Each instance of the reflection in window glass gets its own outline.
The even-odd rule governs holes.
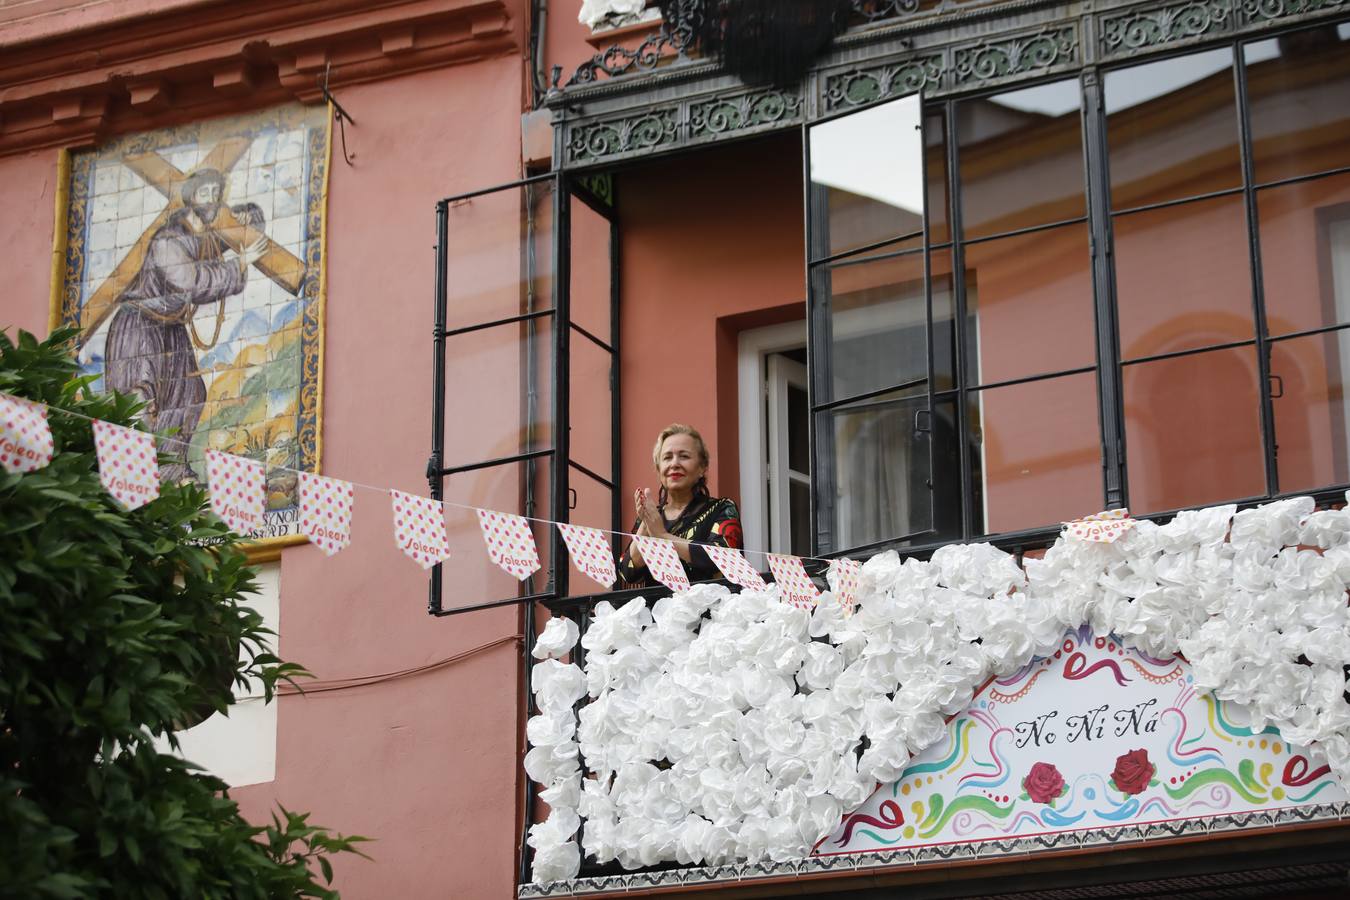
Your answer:
[[[1242,196],[1230,195],[1117,216],[1113,222],[1116,269],[1117,303],[1122,359],[1129,359],[1250,339],[1254,332],[1247,227]]]
[[[1257,367],[1254,346],[1244,346],[1125,366],[1123,383],[1130,509],[1139,514],[1217,503],[1266,493],[1260,424]]]
[[[1350,321],[1350,173],[1262,189],[1257,194],[1265,303],[1269,333],[1275,335],[1307,330]]]
[[[1350,28],[1343,24],[1322,26],[1288,33],[1273,39],[1247,44],[1244,50],[1255,178],[1260,183],[1350,166]]]
[[[1350,444],[1350,422],[1347,418],[1347,399],[1345,389],[1350,377],[1350,330],[1342,330],[1272,343],[1270,370],[1274,384],[1272,407],[1274,411],[1279,483],[1282,492],[1307,490],[1350,482],[1350,466],[1347,462],[1347,448]]]
[[[1079,84],[1072,79],[992,96],[962,101],[956,107],[964,238],[970,239],[1085,216]]]
[[[1104,81],[1112,204],[1113,209],[1131,208],[1241,186],[1242,179],[1231,50],[1224,48],[1107,72]]]
[[[552,301],[552,225],[553,181],[548,181],[489,193],[449,206],[447,242],[447,326],[452,329],[504,318],[551,307]]]
[[[971,384],[990,384],[1041,373],[1093,365],[1096,359],[1091,264],[1086,224],[1071,224],[1052,229],[971,244],[966,247],[965,272]]]
[[[950,220],[948,207],[946,119],[945,110],[941,107],[925,112],[926,169],[928,186],[926,212],[930,243],[934,245],[948,242],[951,238],[949,224]]]
[[[828,243],[819,242],[812,254],[829,256],[922,230],[924,202],[923,155],[920,100],[916,94],[810,127],[810,178],[814,190],[823,192],[828,216]]]
[[[833,506],[834,548],[843,549],[904,536],[932,528],[929,446],[928,438],[915,430],[916,416],[928,409],[928,395],[923,388],[916,391],[898,392],[823,414],[824,424],[833,433],[835,462]]]
[[[1097,510],[1103,507],[1101,456],[1095,373],[1084,373],[971,393],[969,406],[972,434],[979,444],[976,473],[983,490],[983,517],[987,534],[1044,526],[1081,516],[1084,510]]]
[[[447,390],[445,402],[446,419],[449,424],[446,466],[469,464],[552,447],[552,318],[546,318],[497,326],[446,338],[447,385],[482,384],[476,391]],[[483,372],[494,373],[491,379],[481,380]],[[470,421],[473,427],[461,427]]]
[[[829,269],[830,337],[829,341],[830,395],[819,402],[842,399],[927,377],[927,305],[923,283],[923,254],[915,253],[858,264],[838,264]]]

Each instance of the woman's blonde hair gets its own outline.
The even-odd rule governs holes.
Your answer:
[[[653,448],[652,457],[654,466],[659,471],[660,467],[659,460],[662,446],[667,438],[676,435],[687,435],[697,443],[699,462],[705,471],[693,488],[695,496],[707,496],[709,492],[707,486],[707,471],[710,461],[710,454],[700,433],[691,426],[673,422],[661,431]],[[664,506],[666,501],[666,489],[663,485],[659,490],[659,505]]]

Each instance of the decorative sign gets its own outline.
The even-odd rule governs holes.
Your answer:
[[[49,464],[53,455],[53,442],[45,405],[7,394],[0,394],[0,466],[13,473],[25,473],[37,470]]]
[[[265,505],[265,466],[260,462],[220,451],[205,450],[211,508],[237,534],[245,537],[261,526]]]
[[[690,590],[690,585],[680,559],[670,541],[636,534],[633,539],[653,577],[672,591],[679,592]]]
[[[604,534],[601,530],[558,522],[557,527],[562,535],[573,563],[580,572],[606,588],[611,588],[617,579],[615,562]]]
[[[349,544],[354,494],[353,487],[350,483],[301,471],[299,477],[300,527],[302,533],[307,536],[328,556],[334,555]]]
[[[832,560],[830,567],[830,572],[833,576],[833,588],[846,618],[853,614],[856,603],[856,594],[859,586],[862,564],[856,561],[844,558]]]
[[[947,737],[916,758],[898,781],[882,786],[815,849],[817,855],[866,852],[1163,822],[1309,804],[1344,802],[1348,796],[1326,766],[1311,762],[1306,751],[1283,740],[1273,727],[1257,733],[1244,726],[1241,710],[1195,689],[1188,662],[1179,657],[1159,661],[1122,647],[1114,638],[1094,637],[1086,627],[1067,635],[1053,657],[1037,660],[1008,678],[990,682],[975,697],[971,709],[949,721]]]
[[[442,503],[433,499],[391,490],[391,496],[396,542],[401,550],[423,568],[428,569],[450,556]]]
[[[101,484],[126,510],[134,510],[157,498],[160,492],[159,470],[154,436],[149,433],[95,419],[92,424]]]
[[[760,591],[766,590],[767,586],[759,573],[748,562],[738,549],[709,545],[703,548],[721,573],[730,581],[746,589]]]
[[[1087,516],[1081,519],[1065,523],[1067,536],[1073,540],[1106,543],[1112,543],[1135,526],[1136,520],[1129,518],[1128,510],[1122,508],[1103,512]]]
[[[779,586],[781,599],[797,607],[811,609],[815,604],[820,594],[805,571],[802,561],[798,557],[768,554],[769,567],[776,582]]]
[[[519,516],[477,508],[477,516],[489,556],[494,563],[518,580],[524,580],[540,568],[540,564],[533,536],[528,521]]]

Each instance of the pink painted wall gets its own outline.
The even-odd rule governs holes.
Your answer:
[[[322,471],[358,482],[425,494],[424,470],[430,445],[432,283],[436,198],[517,177],[519,136],[521,84],[519,59],[506,56],[343,89],[342,101],[361,125],[346,134],[357,163],[349,168],[335,148],[329,192]],[[375,860],[337,859],[337,883],[346,898],[510,897],[516,868],[519,680],[519,644],[507,641],[442,669],[367,687],[280,699],[276,781],[233,791],[248,816],[262,822],[276,803],[313,813],[312,822],[377,839],[367,850]],[[358,492],[352,546],[331,560],[310,545],[287,548],[282,557],[281,652],[323,681],[413,669],[519,633],[518,609],[510,608],[434,620],[426,615],[427,576],[395,548],[387,496]],[[46,333],[57,153],[41,151],[0,159],[0,233],[6,289],[0,296],[0,325]],[[456,565],[447,581],[446,606],[514,595],[514,582],[485,571],[476,521],[463,514],[450,516]],[[471,358],[451,362],[451,385],[480,381],[476,392],[455,391],[449,432],[451,454],[468,452],[465,436],[474,411],[498,402]],[[497,486],[452,488],[507,509],[513,508],[515,493]],[[519,386],[509,377],[492,382],[506,403],[514,403]]]

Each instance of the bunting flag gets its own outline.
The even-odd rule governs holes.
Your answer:
[[[1103,512],[1087,516],[1081,519],[1065,523],[1068,537],[1080,541],[1107,543],[1112,543],[1135,526],[1136,520],[1129,518],[1128,509],[1103,510]]]
[[[519,516],[477,508],[479,523],[489,555],[493,562],[513,577],[523,581],[540,568],[540,564],[533,535],[527,520]]]
[[[53,441],[45,405],[7,394],[0,393],[0,466],[12,473],[20,474],[35,471],[50,464],[53,454]]]
[[[160,492],[159,469],[154,434],[98,420],[93,420],[93,433],[101,482],[107,492],[128,511],[134,510],[157,498]]]
[[[448,558],[450,554],[442,504],[434,499],[391,490],[396,542],[402,551],[426,570]]]
[[[672,543],[668,540],[639,535],[635,535],[633,539],[638,548],[649,571],[654,578],[673,591],[682,592],[690,589],[690,585],[680,559]]]
[[[726,579],[746,589],[761,591],[766,590],[767,586],[759,573],[748,562],[738,549],[710,545],[702,547]]]
[[[813,607],[817,601],[819,592],[805,571],[802,561],[798,557],[768,554],[769,566],[774,578],[780,589],[780,598],[795,606],[808,609]]]
[[[612,587],[617,579],[615,562],[604,533],[596,529],[562,523],[557,523],[574,566],[582,573],[607,589]]]
[[[349,544],[354,495],[353,486],[347,482],[302,471],[299,475],[300,530],[328,556],[333,556]]]
[[[265,468],[262,462],[219,451],[205,450],[211,508],[238,535],[247,536],[262,527],[265,508]]]
[[[860,580],[861,564],[856,561],[844,558],[831,560],[830,572],[833,576],[833,588],[838,601],[842,607],[846,618],[853,614],[856,603],[856,595]]]

